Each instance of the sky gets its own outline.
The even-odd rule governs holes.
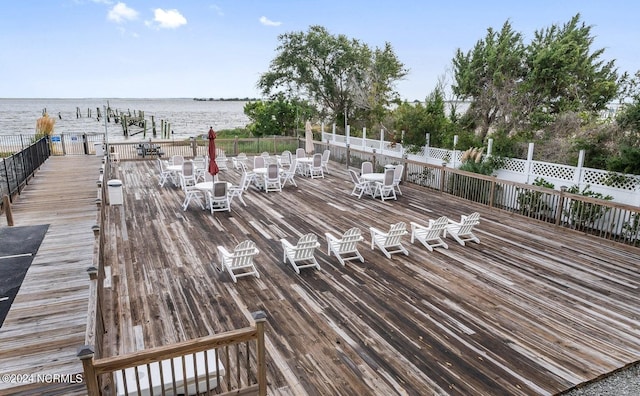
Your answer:
[[[261,98],[256,84],[261,74],[269,70],[269,64],[276,56],[280,35],[293,32],[306,32],[311,25],[322,25],[333,35],[345,35],[375,48],[383,48],[387,41],[409,72],[395,87],[401,98],[411,101],[425,99],[442,80],[446,87],[452,83],[451,62],[458,48],[467,53],[490,29],[499,30],[506,21],[529,42],[536,31],[558,24],[563,25],[579,12],[595,38],[592,49],[604,48],[603,60],[614,60],[619,71],[633,74],[640,69],[640,25],[637,21],[640,5],[637,0],[576,0],[496,1],[367,0],[129,0],[120,2],[109,0],[5,0],[0,9],[0,98]]]

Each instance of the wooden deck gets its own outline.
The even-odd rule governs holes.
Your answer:
[[[96,197],[96,186],[101,160],[94,156],[50,157],[12,206],[15,226],[49,224],[49,228],[0,331],[0,374],[33,375],[65,375],[82,373],[82,365],[76,356],[78,347],[84,344],[86,326],[89,283],[87,268],[93,265],[94,235],[91,227],[97,222]],[[83,383],[38,383],[27,385],[0,381],[0,394],[22,390],[27,394],[35,392],[41,394],[49,392],[70,395],[87,393]],[[6,226],[6,219],[2,216],[0,224]],[[24,390],[35,387],[40,390]]]
[[[385,394],[515,395],[556,394],[640,360],[640,249],[624,246],[475,205],[411,185],[402,185],[404,195],[397,201],[383,202],[349,196],[352,187],[344,165],[332,163],[328,177],[314,180],[297,177],[298,188],[287,186],[282,193],[264,193],[251,188],[244,196],[247,208],[235,201],[230,212],[210,214],[194,205],[186,211],[181,211],[182,191],[173,187],[158,187],[156,161],[126,161],[119,163],[118,178],[124,182],[125,204],[108,210],[108,274],[106,355],[120,354],[247,326],[252,311],[263,310],[267,315],[266,329],[269,394]],[[462,246],[449,239],[449,248],[430,251],[405,239],[410,255],[387,258],[378,250],[370,250],[369,225],[384,229],[398,221],[427,223],[428,219],[445,215],[452,218],[478,210],[483,217],[477,231],[482,243]],[[232,248],[242,240],[253,239],[261,251],[256,262],[262,278],[242,278],[235,285],[226,273],[217,271],[216,245]],[[293,243],[308,231],[317,234],[322,244],[316,255],[323,270],[305,269],[299,276],[282,259],[281,237]],[[325,231],[338,235],[354,226],[361,228],[365,239],[359,248],[366,261],[351,263],[344,267],[326,253]],[[220,179],[237,182],[240,176],[235,170],[222,171]]]

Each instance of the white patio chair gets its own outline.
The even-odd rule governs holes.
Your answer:
[[[350,261],[358,259],[364,263],[364,259],[357,249],[358,242],[364,240],[359,229],[354,227],[344,233],[340,239],[327,232],[325,235],[328,245],[328,255],[335,254],[341,264],[345,266],[346,261]]]
[[[202,200],[204,196],[202,191],[197,189],[194,187],[197,182],[197,178],[193,162],[191,161],[185,161],[182,166],[182,171],[179,175],[180,179],[180,184],[182,189],[185,194],[185,197],[182,204],[183,211],[187,211],[186,210],[193,199],[196,199],[202,209],[204,209],[204,204],[203,206]]]
[[[297,148],[296,151],[296,158],[306,158],[307,156],[307,155],[304,148]]]
[[[193,160],[194,165],[195,169],[196,179],[197,180],[199,181],[204,180],[204,173],[208,172],[207,168],[208,162],[207,163],[207,158],[204,156],[196,156]]]
[[[298,187],[294,179],[296,174],[297,161],[294,157],[291,161],[288,168],[280,168],[280,175],[282,187],[285,187],[286,183],[288,182],[292,184],[296,187]]]
[[[322,154],[322,166],[323,170],[327,173],[329,173],[328,164],[330,157],[331,152],[329,149],[325,149]]]
[[[264,168],[265,166],[265,158],[262,156],[255,156],[254,159],[253,164],[253,168]]]
[[[372,162],[366,161],[361,163],[361,174],[373,173],[373,166]]]
[[[248,162],[248,158],[245,153],[239,153],[236,157],[232,157],[232,161],[234,168],[238,170],[243,170],[242,165],[245,165],[245,168]]]
[[[158,158],[157,161],[159,168],[159,186],[163,187],[167,181],[171,180],[175,185],[175,178],[174,173],[166,168],[167,164],[165,160]]]
[[[463,246],[465,246],[465,242],[472,241],[479,244],[480,242],[479,238],[473,234],[473,228],[480,223],[480,215],[477,211],[469,215],[462,215],[459,223],[452,220],[448,220],[449,224],[445,228],[444,234],[445,238],[448,233]]]
[[[217,148],[216,151],[216,156],[215,160],[217,165],[218,165],[219,170],[228,170],[228,165],[227,167],[228,160],[226,156],[225,151]]]
[[[384,182],[375,182],[374,198],[379,196],[382,201],[390,199],[398,200],[397,199],[394,186],[394,169],[386,169],[384,176]]]
[[[398,194],[402,195],[402,192],[399,185],[401,181],[404,169],[404,165],[400,164],[401,165],[397,165],[394,169],[394,177],[393,184],[394,188],[397,193]]]
[[[226,181],[214,181],[212,190],[208,191],[207,190],[209,207],[212,214],[217,211],[230,211],[231,209],[230,201],[228,193],[228,186]]]
[[[353,169],[349,169],[349,173],[354,184],[354,187],[350,195],[354,195],[360,198],[364,193],[371,194],[371,190],[370,185],[368,181],[361,180],[357,173]]]
[[[260,279],[260,276],[254,263],[254,258],[259,252],[254,242],[249,240],[245,240],[237,245],[232,252],[227,251],[227,249],[222,246],[217,246],[221,262],[222,268],[227,270],[234,283],[237,283],[237,278],[253,275]]]
[[[301,269],[311,267],[315,267],[319,270],[321,269],[314,255],[315,249],[321,245],[317,241],[317,235],[311,233],[304,235],[300,238],[295,246],[293,245],[285,239],[281,239],[283,250],[283,262],[286,263],[288,259],[296,272],[299,274]]]
[[[430,219],[427,227],[414,222],[410,222],[411,228],[411,243],[413,244],[415,239],[422,243],[429,251],[433,251],[433,248],[441,246],[448,250],[448,244],[442,239],[445,229],[449,223],[448,219],[445,215],[435,220]]]
[[[373,251],[376,245],[384,253],[387,258],[391,258],[391,254],[399,253],[409,254],[402,244],[402,239],[404,235],[408,234],[405,222],[400,222],[390,226],[389,232],[384,232],[374,227],[370,227],[371,239],[371,247]]]
[[[322,154],[318,153],[317,153],[313,155],[313,160],[309,168],[309,175],[312,179],[317,178],[324,178],[324,173],[322,165]]]
[[[242,196],[243,194],[248,188],[252,181],[251,176],[247,172],[243,172],[239,185],[233,185],[228,187],[229,199],[231,203],[234,198],[238,198],[242,204],[246,207],[247,206]]]
[[[180,155],[173,155],[170,159],[169,161],[171,165],[182,165],[184,162],[184,156]]]
[[[273,191],[278,192],[282,192],[282,185],[280,177],[280,173],[278,165],[274,163],[267,165],[267,173],[264,182],[265,192]]]
[[[279,159],[279,164],[283,167],[288,167],[291,165],[292,159],[292,155],[290,151],[288,150],[284,150],[280,156]]]

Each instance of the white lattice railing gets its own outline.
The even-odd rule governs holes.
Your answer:
[[[534,182],[537,177],[555,185],[556,190],[563,186],[577,185],[582,189],[588,186],[591,191],[613,196],[616,202],[634,205],[640,205],[640,176],[623,174],[597,169],[565,165],[531,160],[511,158],[505,158],[502,167],[496,170],[496,177],[506,180],[530,184]],[[412,153],[405,151],[402,145],[385,141],[355,137],[349,137],[348,142],[351,147],[370,152],[376,149],[378,153],[398,157],[404,156],[409,160],[438,165],[447,162],[449,167],[458,167],[461,163],[462,151],[430,147],[422,147],[418,152]],[[347,136],[326,132],[322,134],[323,141],[340,146],[346,146]]]

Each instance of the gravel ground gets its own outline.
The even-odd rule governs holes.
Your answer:
[[[640,362],[637,362],[619,371],[617,371],[597,381],[576,389],[560,394],[564,396],[636,396],[640,395]]]

